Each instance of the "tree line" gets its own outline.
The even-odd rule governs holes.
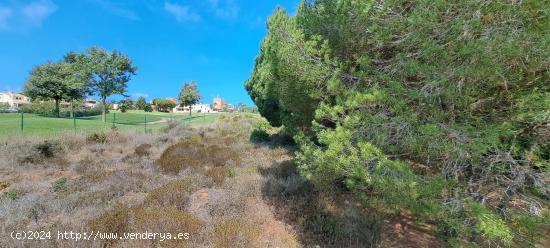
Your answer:
[[[124,95],[127,89],[127,85],[132,76],[136,74],[137,68],[132,65],[132,61],[125,55],[115,50],[111,52],[109,52],[101,48],[94,47],[89,49],[84,53],[77,53],[71,52],[65,55],[61,61],[55,62],[50,62],[37,66],[32,70],[23,90],[24,94],[34,100],[53,100],[55,103],[55,110],[59,118],[59,106],[61,101],[66,101],[71,103],[71,114],[74,108],[73,102],[87,95],[99,95],[102,106],[102,120],[106,121],[107,103],[107,98],[112,95],[117,94]]]
[[[189,82],[184,82],[184,83],[179,93],[178,98],[180,106],[189,108],[189,114],[191,117],[192,111],[192,106],[199,103],[201,98],[196,81]],[[177,103],[171,100],[165,99],[157,98],[153,100],[153,104],[157,107],[159,111],[164,112],[168,112],[172,109],[177,106]]]
[[[55,114],[60,118],[60,102],[65,101],[71,103],[70,114],[72,118],[74,109],[74,102],[82,99],[87,95],[100,97],[102,111],[102,120],[105,121],[108,106],[107,98],[113,95],[119,95],[126,96],[127,86],[132,76],[136,74],[137,68],[132,65],[131,59],[116,50],[109,52],[101,48],[93,47],[82,53],[69,52],[59,62],[50,62],[37,66],[32,70],[22,92],[33,100],[52,100],[55,104]],[[191,116],[191,106],[198,103],[201,98],[196,81],[184,83],[178,97],[181,105],[189,107]],[[120,101],[119,107],[122,112],[135,108],[146,111],[152,111],[151,105],[146,102],[144,97],[140,97],[135,103],[129,98]],[[159,111],[169,111],[176,106],[175,102],[158,98],[152,101]]]
[[[437,235],[450,244],[460,246],[468,242],[486,245],[533,245],[543,236],[545,225],[550,219],[550,107],[550,37],[547,33],[550,22],[548,1],[476,1],[320,0],[303,1],[294,17],[280,7],[268,20],[268,33],[263,41],[252,73],[245,86],[260,112],[273,126],[281,126],[284,132],[292,136],[299,147],[295,160],[302,174],[323,190],[352,192],[364,200],[365,205],[375,209],[382,203],[386,214],[395,215],[409,210],[419,222],[435,224]],[[521,208],[511,202],[525,204]]]

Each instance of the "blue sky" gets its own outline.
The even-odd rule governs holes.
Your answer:
[[[278,5],[284,7],[293,14],[300,0],[170,0],[138,0],[126,1],[104,0],[0,0],[0,91],[20,91],[31,69],[35,66],[45,62],[59,60],[68,51],[83,52],[87,47],[98,46],[109,50],[117,49],[130,57],[138,68],[138,72],[129,83],[128,94],[135,98],[142,95],[150,99],[158,97],[176,97],[184,81],[196,80],[204,102],[211,102],[214,97],[219,95],[231,103],[243,102],[253,104],[243,86],[251,71],[262,39],[266,33],[266,20]]]

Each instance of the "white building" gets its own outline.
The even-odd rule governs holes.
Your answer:
[[[82,105],[83,107],[88,108],[93,108],[97,106],[97,101],[94,99],[86,99]]]
[[[28,97],[25,96],[21,94],[9,92],[0,92],[0,103],[7,103],[12,109],[16,109],[20,107],[22,105],[31,103]]]
[[[191,106],[191,110],[192,112],[209,113],[214,113],[217,111],[213,111],[208,104],[202,104],[202,103],[200,104],[193,105]],[[189,112],[189,107],[187,106],[182,107],[180,106],[176,106],[173,110],[174,113]]]

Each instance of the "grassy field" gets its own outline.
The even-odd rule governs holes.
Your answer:
[[[194,113],[191,117],[187,114],[178,114],[155,112],[148,113],[141,111],[132,111],[124,113],[113,111],[107,115],[107,122],[102,122],[100,115],[96,116],[76,118],[76,131],[74,120],[67,118],[55,118],[45,117],[33,114],[24,114],[23,119],[23,130],[21,130],[21,114],[17,113],[4,113],[0,114],[0,136],[25,134],[34,135],[55,135],[68,132],[91,132],[111,129],[113,125],[120,130],[141,130],[145,131],[145,117],[147,121],[147,130],[155,131],[165,126],[167,121],[176,121],[192,125],[199,125],[211,123],[218,118],[218,114],[200,114]]]

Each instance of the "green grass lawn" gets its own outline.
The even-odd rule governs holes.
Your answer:
[[[113,127],[113,120],[117,129],[122,130],[141,130],[145,131],[145,118],[147,118],[147,130],[158,130],[166,125],[166,121],[171,120],[180,122],[191,125],[201,125],[211,123],[218,119],[218,114],[207,114],[195,113],[190,117],[186,114],[178,114],[155,112],[132,111],[124,113],[113,111],[107,115],[107,122],[101,122],[101,116],[82,117],[76,119],[76,131],[72,119],[64,118],[53,118],[40,116],[33,114],[24,114],[23,123],[23,129],[21,132],[21,114],[17,113],[0,113],[0,136],[25,134],[34,135],[54,135],[67,132],[89,132],[109,130]]]
[[[116,124],[131,125],[142,125],[146,122],[156,122],[162,120],[162,115],[155,115],[143,112],[141,113],[134,112],[132,113],[111,112],[107,115],[106,122],[111,124],[111,126],[114,121]],[[83,120],[97,121],[101,122],[101,115],[97,115],[99,116],[94,116],[86,118],[79,118]]]

